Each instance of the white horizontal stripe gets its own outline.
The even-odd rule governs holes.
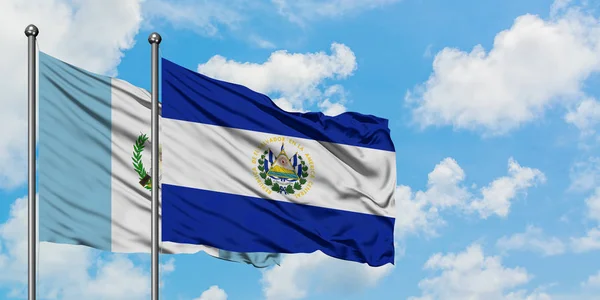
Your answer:
[[[337,144],[251,131],[162,118],[161,123],[161,144],[163,148],[162,183],[220,192],[289,202],[369,214],[393,217],[395,212],[393,195],[396,183],[395,153],[387,151]],[[285,151],[290,158],[298,151],[308,166],[313,166],[309,170],[308,182],[303,186],[303,191],[297,191],[292,195],[285,195],[274,192],[259,183],[264,181],[258,176],[256,159],[269,147],[278,156],[282,143],[279,139],[261,148],[261,143],[277,137],[285,142]]]

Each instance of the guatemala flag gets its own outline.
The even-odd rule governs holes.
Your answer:
[[[107,251],[125,253],[151,253],[151,188],[150,167],[151,131],[150,93],[123,80],[98,75],[76,67],[41,52],[39,56],[39,151],[38,165],[39,187],[39,240],[46,242],[83,245]],[[161,253],[193,253],[202,251],[221,259],[252,264],[257,267],[265,267],[280,263],[280,255],[276,253],[245,253],[222,250],[209,245],[164,242],[160,243]],[[196,178],[199,182],[204,178]]]
[[[387,120],[355,113],[344,113],[333,118],[319,113],[292,113],[281,110],[268,97],[242,86],[213,79],[181,67],[166,59],[162,59],[162,95],[161,143],[163,147],[162,204],[162,240],[177,243],[207,245],[225,250],[239,252],[310,253],[318,250],[332,257],[377,266],[394,263],[394,240],[396,168],[395,153]]]

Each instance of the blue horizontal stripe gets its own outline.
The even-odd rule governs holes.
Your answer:
[[[392,218],[283,202],[164,184],[162,188],[162,237],[163,241],[191,244],[203,244],[226,250],[240,252],[299,253],[310,253],[319,250],[328,255],[336,258],[364,263],[374,266],[380,266],[394,261],[393,232],[394,222]]]
[[[302,113],[292,113],[282,110],[267,96],[253,91],[243,86],[214,79],[208,77],[180,66],[166,59],[162,59],[162,117],[186,121],[254,131],[354,146],[390,151],[394,151],[387,120],[373,116],[350,112],[344,113],[334,117],[326,116],[320,112]]]

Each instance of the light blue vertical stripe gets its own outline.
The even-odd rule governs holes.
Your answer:
[[[88,72],[65,63],[44,53],[39,53],[39,156],[38,160],[39,184],[39,233],[40,241],[71,244],[81,244],[104,250],[111,250],[111,79]]]

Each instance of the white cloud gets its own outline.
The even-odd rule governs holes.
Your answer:
[[[459,184],[465,179],[465,172],[453,158],[447,158],[438,164],[437,164],[432,172],[428,174],[428,189],[424,194],[432,205],[437,207],[444,208],[454,206],[462,205],[469,199],[469,193],[465,187]]]
[[[574,252],[578,253],[591,251],[600,250],[600,226],[589,230],[588,231],[585,236],[579,237],[575,237],[571,238],[571,245]],[[600,225],[600,191],[600,187],[596,187],[595,192],[585,199],[586,208],[587,208],[586,216],[597,223],[597,225]]]
[[[576,126],[581,132],[585,136],[589,136],[593,135],[598,124],[600,124],[600,102],[594,99],[589,98],[579,103],[575,110],[572,110],[565,115],[565,120],[570,123]]]
[[[145,0],[143,8],[146,21],[144,25],[151,28],[158,21],[166,21],[175,28],[181,28],[193,31],[199,34],[207,36],[220,36],[224,29],[234,31],[242,35],[245,40],[261,48],[268,49],[275,48],[275,44],[263,38],[252,32],[252,19],[269,17],[273,13],[283,15],[289,21],[301,26],[305,26],[307,21],[322,18],[339,17],[392,4],[401,0],[305,0],[301,1],[279,0],[264,1],[232,0],[225,1],[213,0]]]
[[[399,186],[396,191],[396,199],[397,213],[395,234],[400,238],[409,233],[423,232],[427,235],[436,235],[436,229],[446,223],[440,216],[441,211],[453,209],[467,213],[478,213],[481,218],[486,218],[493,214],[503,217],[507,216],[510,210],[511,201],[515,199],[519,192],[523,192],[537,183],[544,181],[544,174],[539,170],[520,166],[512,157],[508,161],[508,176],[497,178],[487,186],[480,189],[481,197],[477,197],[465,183],[465,172],[453,158],[444,158],[428,176],[427,189],[423,191],[412,192],[409,186]]]
[[[562,12],[566,9],[568,9],[569,5],[572,1],[573,0],[555,0],[551,6],[550,13],[552,16],[556,16],[558,13]]]
[[[159,267],[160,267],[160,274],[163,275],[171,273],[175,271],[175,269],[174,258],[170,258],[169,260],[164,263],[161,263]]]
[[[463,207],[470,197],[469,191],[461,184],[465,177],[464,171],[453,158],[444,158],[428,175],[427,190],[423,191],[418,191],[413,194],[410,187],[406,186],[399,186],[396,190],[396,202],[397,212],[395,233],[399,239],[409,233],[415,233],[421,231],[428,235],[436,235],[436,228],[446,224],[439,216],[439,211],[453,207]]]
[[[596,186],[600,186],[600,157],[590,157],[585,161],[581,161],[574,164],[570,171],[571,186],[570,184],[569,190],[575,191],[584,192],[594,189]]]
[[[545,256],[550,256],[562,254],[566,251],[566,247],[562,241],[555,237],[547,237],[540,228],[533,226],[527,226],[525,233],[516,233],[509,237],[504,236],[497,241],[496,246],[504,251],[517,250],[524,250],[538,252]]]
[[[271,49],[276,48],[276,45],[272,42],[261,37],[256,35],[251,35],[249,38],[250,41],[254,44],[260,48],[267,49]]]
[[[432,255],[424,265],[425,270],[439,271],[438,275],[423,279],[419,283],[419,287],[422,291],[422,295],[417,298],[412,296],[411,300],[439,299],[452,300],[475,299],[497,300],[514,299],[550,299],[544,294],[536,293],[529,295],[524,291],[512,291],[512,290],[529,282],[532,277],[526,270],[520,267],[511,268],[503,266],[500,256],[485,256],[480,244],[472,244],[464,251],[457,254],[453,253],[443,254],[439,253]]]
[[[166,262],[162,263],[159,264],[159,288],[162,289],[165,287],[165,279],[166,275],[167,275],[174,272],[175,270],[175,259],[171,257]]]
[[[100,261],[96,264],[97,271],[94,277],[86,279],[81,285],[81,290],[73,290],[73,287],[64,286],[63,290],[63,295],[62,299],[147,299],[149,295],[149,277],[147,273],[139,267],[136,267],[133,262],[124,256],[120,255],[108,262]],[[53,285],[53,288],[57,289],[57,285]],[[84,261],[82,266],[86,266]],[[75,282],[70,282],[71,285]]]
[[[176,1],[154,0],[146,0],[143,6],[144,14],[148,19],[145,25],[152,27],[149,21],[168,21],[173,27],[192,30],[199,34],[209,36],[214,36],[219,34],[219,26],[225,26],[229,28],[236,28],[245,19],[242,11],[242,5],[249,4],[244,1],[229,1],[225,4],[219,1],[205,0],[200,1],[180,0]]]
[[[2,0],[0,4],[0,38],[3,46],[0,58],[0,69],[7,71],[0,83],[0,89],[3,95],[0,99],[2,127],[0,134],[0,188],[11,188],[24,183],[26,177],[27,135],[27,124],[26,120],[27,110],[27,40],[23,32],[27,24],[32,23],[38,26],[40,33],[38,37],[40,50],[63,60],[94,72],[114,75],[124,51],[132,47],[141,21],[140,0],[111,0],[103,1],[83,0],[79,1],[57,0],[33,0],[24,5],[21,0]]]
[[[39,248],[39,275],[38,288],[40,295],[44,298],[57,298],[65,300],[76,299],[110,299],[119,300],[148,299],[150,290],[150,279],[147,271],[137,266],[125,255],[111,255],[107,258],[100,257],[99,252],[87,247],[46,243],[40,243]],[[12,289],[11,294],[23,296],[26,291],[27,279],[27,198],[16,199],[11,208],[9,219],[0,226],[0,285]]]
[[[600,224],[600,187],[598,187],[594,190],[596,191],[585,200],[586,206],[588,210],[588,217],[596,221]]]
[[[208,290],[204,291],[199,298],[195,298],[194,300],[227,300],[228,298],[226,292],[222,289],[215,285],[216,286],[211,286]]]
[[[542,116],[546,110],[557,103],[567,105],[584,99],[582,88],[584,81],[600,69],[600,22],[594,17],[584,14],[582,10],[574,8],[565,8],[565,1],[559,1],[555,6],[555,15],[548,20],[530,14],[517,17],[512,27],[497,34],[494,40],[493,48],[487,53],[481,45],[476,45],[470,53],[452,48],[445,48],[436,55],[433,65],[433,72],[426,82],[406,94],[406,102],[414,106],[413,114],[415,122],[424,127],[436,125],[451,125],[455,128],[478,131],[486,135],[503,134]],[[588,114],[575,114],[568,118],[579,124],[588,124],[579,120],[588,119]],[[591,106],[590,101],[580,105]]]
[[[408,234],[422,232],[429,236],[433,236],[437,235],[436,229],[441,226],[445,225],[445,221],[440,217],[438,209],[430,204],[428,198],[424,197],[414,197],[409,186],[398,186],[395,194],[397,211],[395,223],[395,228],[394,233],[397,239],[401,239]],[[417,193],[424,193],[420,191]]]
[[[581,284],[583,285],[581,286],[592,288],[600,288],[600,271],[599,271],[594,275],[589,276],[587,280]]]
[[[294,106],[294,104],[287,99],[282,97],[282,98],[273,99],[273,102],[280,108],[286,111],[291,112],[299,112],[303,113],[308,111],[301,108],[298,108]]]
[[[331,116],[335,116],[345,112],[347,110],[344,104],[346,101],[346,94],[342,85],[334,85],[327,88],[323,95],[325,98],[322,102],[318,104],[319,109],[326,115]]]
[[[571,238],[571,242],[572,246],[574,252],[579,253],[597,250],[600,250],[600,228],[594,228],[589,230],[585,236],[581,237],[577,237]]]
[[[433,45],[431,44],[429,44],[426,48],[423,54],[423,55],[424,58],[428,58],[432,57],[433,53],[432,54],[432,49]]]
[[[331,116],[335,116],[340,114],[346,112],[346,108],[343,104],[330,102],[328,98],[318,105],[325,115]]]
[[[501,177],[496,179],[489,185],[481,189],[483,197],[470,203],[470,209],[477,211],[483,219],[493,214],[503,217],[508,215],[511,204],[510,200],[515,198],[516,194],[520,192],[524,192],[529,188],[539,183],[544,183],[546,179],[543,173],[539,170],[520,166],[514,159],[510,158],[508,165],[508,176]]]
[[[528,293],[528,292],[524,290],[520,290],[520,291],[508,293],[502,300],[550,300],[554,299],[555,300],[559,300],[559,298],[556,298],[553,294],[552,296],[548,294],[541,291],[535,291],[531,293]],[[582,300],[584,299],[580,298],[578,299]],[[569,299],[574,299],[572,298],[566,298]]]
[[[267,300],[283,300],[304,299],[312,290],[321,292],[334,291],[338,293],[353,293],[368,288],[376,286],[378,282],[392,271],[394,266],[389,264],[379,267],[371,267],[367,265],[335,259],[327,256],[319,251],[311,254],[297,254],[286,256],[282,259],[280,266],[276,266],[263,272],[262,282],[264,295]]]
[[[398,2],[401,0],[313,0],[305,0],[301,1],[289,0],[271,0],[278,8],[281,14],[289,18],[289,20],[300,25],[304,25],[306,21],[313,20],[320,18],[341,17],[341,16],[365,10],[375,9],[384,6]]]
[[[325,85],[324,80],[336,80],[343,79],[353,74],[357,67],[355,55],[349,47],[338,43],[332,43],[330,55],[323,52],[309,53],[290,53],[282,50],[273,52],[263,64],[253,63],[242,63],[227,59],[219,55],[214,56],[205,63],[198,66],[198,72],[219,79],[243,85],[258,92],[270,95],[274,98],[284,98],[278,104],[284,103],[282,108],[292,106],[294,110],[303,110],[305,102],[310,105],[318,99],[324,100],[338,93],[341,89]]]

